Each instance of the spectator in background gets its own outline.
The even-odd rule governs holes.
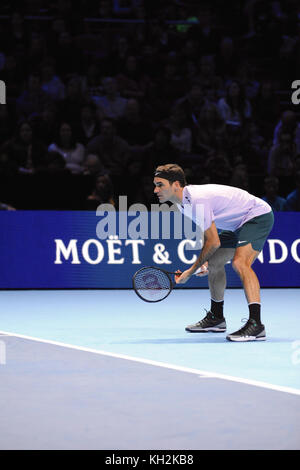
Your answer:
[[[209,152],[219,150],[223,147],[225,136],[226,129],[226,125],[224,120],[217,106],[213,103],[207,103],[202,109],[199,118],[199,124],[197,130],[195,134],[195,145],[197,149],[202,151]]]
[[[249,175],[247,170],[247,166],[243,163],[239,163],[234,169],[230,180],[230,185],[236,187],[249,191],[250,187],[249,186]]]
[[[24,174],[31,174],[37,171],[43,166],[46,153],[46,147],[42,142],[35,138],[31,124],[26,120],[20,122],[16,130],[15,136],[11,139],[3,146],[3,150],[8,156],[9,160],[15,164],[18,169],[18,172]]]
[[[222,77],[224,81],[231,80],[237,75],[237,68],[239,63],[238,50],[233,41],[232,37],[224,37],[220,40],[216,56],[216,71],[217,75]]]
[[[98,155],[90,153],[87,153],[84,162],[84,167],[83,174],[84,178],[80,180],[80,192],[83,196],[85,202],[87,196],[92,194],[94,190],[96,181],[98,175],[103,174],[105,171]],[[85,210],[87,207],[84,201],[83,206]]]
[[[178,56],[178,62],[186,67],[188,63],[192,63],[196,64],[198,60],[199,56],[199,46],[198,41],[197,41],[190,37],[188,37],[182,42],[182,46],[179,51]]]
[[[74,8],[74,3],[70,0],[60,0],[52,3],[51,5],[53,13],[56,18],[63,18],[68,30],[72,32],[75,36],[82,27],[82,19],[85,13],[85,6],[80,2],[76,3],[76,8]],[[85,3],[90,3],[89,1]]]
[[[146,75],[150,77],[151,80],[159,80],[163,72],[163,67],[159,57],[157,57],[158,51],[154,44],[147,41],[142,49],[141,63],[141,67]]]
[[[246,60],[242,60],[239,64],[237,68],[237,78],[239,82],[243,87],[245,93],[245,97],[251,102],[255,99],[258,93],[260,85],[259,81],[255,79],[255,74],[254,67]]]
[[[220,98],[218,102],[218,107],[221,114],[226,123],[236,123],[242,126],[245,124],[245,121],[250,119],[252,115],[252,111],[250,102],[245,96],[243,88],[237,80],[233,80],[226,86],[226,95],[224,98]]]
[[[253,118],[257,124],[262,136],[267,140],[273,140],[274,127],[279,115],[279,101],[278,97],[275,93],[273,85],[270,80],[266,80],[261,83],[257,94],[253,102]]]
[[[142,113],[140,108],[140,104],[138,100],[134,98],[130,98],[127,102],[124,114],[116,123],[117,131],[118,135],[126,141],[127,141],[130,146],[134,146],[137,145],[142,146],[147,144],[153,140],[154,132],[153,125],[151,121]]]
[[[204,164],[200,167],[199,171],[199,175],[201,183],[202,184],[210,183],[214,184],[218,184],[229,185],[232,173],[232,169],[228,159],[224,152],[216,152],[218,153],[213,153],[205,160]]]
[[[146,18],[146,9],[143,1],[135,0],[132,3],[132,18],[133,18],[142,22],[133,23],[129,26],[130,30],[130,37],[134,37],[136,50],[141,50],[146,41],[146,30],[144,25]]]
[[[111,177],[114,187],[122,192],[126,185],[125,181],[130,152],[129,144],[123,139],[117,135],[114,121],[110,119],[106,118],[101,121],[101,133],[90,141],[87,145],[87,152],[98,155],[101,163],[104,169],[109,175]]]
[[[167,161],[171,161],[175,163],[179,160],[180,154],[177,149],[174,148],[171,143],[171,130],[166,127],[159,127],[155,132],[154,141],[148,145],[143,153],[142,157],[142,161],[143,165],[142,172],[145,175],[152,175],[155,168],[160,165],[165,163]]]
[[[68,122],[72,122],[73,124],[77,124],[80,119],[82,106],[85,102],[85,98],[82,92],[80,78],[74,77],[67,81],[66,90],[66,94],[65,99],[61,100],[58,104],[58,108],[59,118]]]
[[[85,154],[85,149],[84,145],[77,141],[77,136],[75,136],[73,129],[71,124],[66,122],[61,122],[58,129],[56,138],[54,142],[49,145],[48,150],[50,152],[56,152],[60,154],[64,159],[65,163],[65,167],[73,174],[79,174],[83,172],[83,165]]]
[[[117,85],[120,95],[127,99],[131,98],[135,98],[139,100],[143,100],[147,92],[151,85],[151,82],[149,78],[141,72],[138,61],[136,56],[132,55],[128,55],[126,59],[125,66],[116,76]]]
[[[279,185],[279,181],[277,177],[275,176],[267,176],[264,180],[264,189],[265,195],[261,198],[264,200],[271,206],[273,211],[282,211],[286,210],[286,199],[278,195]]]
[[[247,139],[247,134],[239,123],[227,124],[226,127],[224,147],[224,150],[229,159],[232,166],[235,166],[236,160],[239,156],[244,155],[244,153],[247,149],[248,144]]]
[[[116,203],[114,197],[114,189],[112,181],[110,177],[107,173],[103,173],[98,175],[96,179],[94,188],[91,194],[87,198],[85,202],[85,210],[91,210],[95,211],[100,204],[108,203],[116,207]]]
[[[199,53],[196,41],[187,40],[182,49],[178,54],[178,62],[180,65],[181,70],[182,68],[182,73],[185,79],[190,83],[198,77],[198,73],[197,62],[199,57]]]
[[[214,14],[212,14],[212,9],[211,4],[198,3],[198,13],[199,23],[193,28],[189,31],[189,36],[194,37],[199,43],[199,53],[202,55],[215,55],[218,48],[220,34],[217,23],[216,23]],[[223,14],[222,19],[223,21]]]
[[[65,97],[65,86],[61,79],[55,73],[54,61],[49,58],[43,63],[41,68],[42,86],[43,91],[47,93],[53,102],[62,101]]]
[[[153,21],[149,21],[149,25],[147,33],[147,42],[153,45],[155,49],[160,56],[160,58],[165,57],[171,51],[175,51],[175,45],[173,40],[174,34],[170,28],[165,28],[164,20],[162,18],[156,19],[154,14],[155,8],[154,3],[157,2],[158,4],[158,0],[152,0],[150,4],[150,1],[147,9],[146,7],[146,19],[150,19],[147,15],[151,14]],[[156,13],[160,16],[160,11]]]
[[[155,106],[158,110],[159,120],[166,118],[169,114],[172,107],[176,101],[180,99],[184,93],[186,88],[186,84],[182,77],[180,68],[177,65],[176,60],[176,56],[169,55],[166,62],[163,67],[163,72],[160,78],[155,80],[154,83],[156,99]]]
[[[81,50],[77,46],[74,39],[69,31],[61,31],[58,36],[58,46],[55,51],[53,51],[55,62],[56,60],[56,67],[58,75],[64,80],[68,79],[73,75],[81,75],[85,69],[86,61],[84,55]]]
[[[266,173],[266,164],[268,152],[269,148],[263,137],[259,134],[259,128],[253,120],[248,123],[246,136],[245,137],[245,146],[243,150],[248,169],[252,174],[257,174],[262,175]]]
[[[287,134],[291,135],[293,143],[295,144],[297,153],[300,153],[300,122],[297,121],[297,114],[293,111],[288,110],[283,112],[280,120],[275,128],[274,133],[273,145],[279,144],[281,134]]]
[[[107,75],[115,75],[125,68],[127,58],[132,52],[127,37],[123,35],[117,37],[115,42],[112,46],[112,50],[110,56],[107,61],[105,68]]]
[[[219,99],[223,89],[223,81],[220,76],[217,76],[215,72],[215,60],[213,56],[202,56],[200,60],[199,77],[199,81],[204,92],[208,99],[215,102]]]
[[[38,117],[36,121],[36,131],[39,139],[43,141],[47,147],[52,143],[55,138],[56,134],[57,125],[58,117],[58,111],[56,103],[50,103],[46,104],[42,112]]]
[[[103,81],[104,95],[99,97],[92,97],[97,107],[97,111],[99,119],[108,118],[116,120],[121,118],[124,115],[127,103],[127,99],[120,96],[117,87],[117,82],[115,78],[111,77],[106,77]]]
[[[103,89],[101,82],[101,74],[100,69],[98,65],[94,63],[88,65],[87,72],[82,78],[81,85],[82,83],[82,90],[87,99],[93,99],[93,97],[98,97],[102,95]]]
[[[179,106],[175,106],[171,111],[169,118],[164,121],[163,124],[166,127],[171,131],[171,146],[177,150],[181,153],[190,153],[192,150],[192,134],[191,130],[187,126],[187,120],[183,109]]]
[[[84,175],[87,176],[95,176],[100,173],[103,172],[103,166],[98,155],[90,153],[88,153],[85,159],[84,164]]]
[[[87,102],[82,104],[80,112],[80,117],[76,125],[76,135],[79,142],[86,146],[89,141],[95,137],[100,134],[100,127],[99,122],[96,115],[96,108],[93,102]]]
[[[54,57],[58,47],[58,43],[60,34],[66,32],[67,30],[66,19],[62,18],[64,17],[58,17],[56,15],[50,23],[50,27],[48,31],[45,33],[47,34],[46,39],[47,50],[48,54],[52,57]]]
[[[183,97],[178,100],[173,104],[182,108],[187,118],[188,127],[193,131],[195,127],[197,129],[199,124],[199,120],[203,107],[208,101],[203,93],[202,87],[198,81],[199,80],[195,80],[191,85],[188,93]]]
[[[17,114],[19,118],[27,118],[30,114],[35,113],[40,114],[43,110],[46,104],[52,101],[51,100],[45,91],[42,90],[40,76],[38,73],[31,73],[27,80],[27,84],[25,89],[17,99],[16,104]]]
[[[16,8],[12,13],[9,19],[10,22],[7,33],[7,37],[9,37],[9,41],[3,41],[3,47],[5,51],[9,53],[13,51],[17,51],[24,52],[28,48],[29,44],[29,31],[24,20],[24,17],[20,9]]]
[[[47,46],[46,41],[44,37],[41,33],[36,32],[32,32],[30,39],[30,44],[25,58],[26,62],[26,66],[27,70],[31,71],[35,71],[39,70],[41,64],[46,56],[47,50]]]
[[[295,178],[295,184],[296,188],[291,192],[290,192],[286,198],[286,210],[289,211],[300,211],[300,171],[299,169],[296,173]]]
[[[296,145],[293,141],[293,137],[290,133],[286,132],[282,129],[278,136],[278,140],[276,140],[277,143],[273,145],[269,152],[268,163],[268,173],[273,176],[282,177],[288,177],[292,175],[294,170],[294,163],[297,153]]]
[[[156,165],[156,162],[165,162],[167,157],[176,162],[180,157],[181,153],[172,144],[172,131],[167,127],[161,126],[154,131],[154,141],[142,147],[132,147],[130,158],[128,165],[127,180],[126,193],[130,202],[131,203],[135,202],[138,195],[138,186],[135,181],[139,181],[143,176],[148,176],[153,174],[153,169]]]

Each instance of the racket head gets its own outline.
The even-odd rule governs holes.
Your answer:
[[[136,294],[144,301],[152,303],[158,302],[166,299],[171,292],[173,288],[172,280],[168,272],[160,268],[155,267],[151,266],[147,266],[140,269],[135,273],[132,279],[133,284],[133,288]]]

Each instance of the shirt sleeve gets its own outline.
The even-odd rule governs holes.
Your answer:
[[[193,219],[197,225],[204,233],[212,224],[212,223],[215,219],[213,211],[211,205],[209,201],[203,200],[196,200],[193,205]]]

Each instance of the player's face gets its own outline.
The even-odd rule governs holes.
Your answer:
[[[173,184],[172,184],[167,180],[163,178],[155,177],[154,180],[154,186],[155,184],[154,192],[157,196],[159,200],[160,204],[168,201],[172,201],[174,194]]]

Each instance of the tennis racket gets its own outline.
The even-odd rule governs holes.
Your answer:
[[[181,273],[169,272],[161,268],[150,266],[139,269],[136,273],[135,273],[132,280],[133,284],[133,288],[136,294],[143,300],[147,302],[158,302],[164,300],[171,292],[173,288],[173,283],[170,275],[179,275]],[[204,271],[201,267],[193,274],[195,275]]]

